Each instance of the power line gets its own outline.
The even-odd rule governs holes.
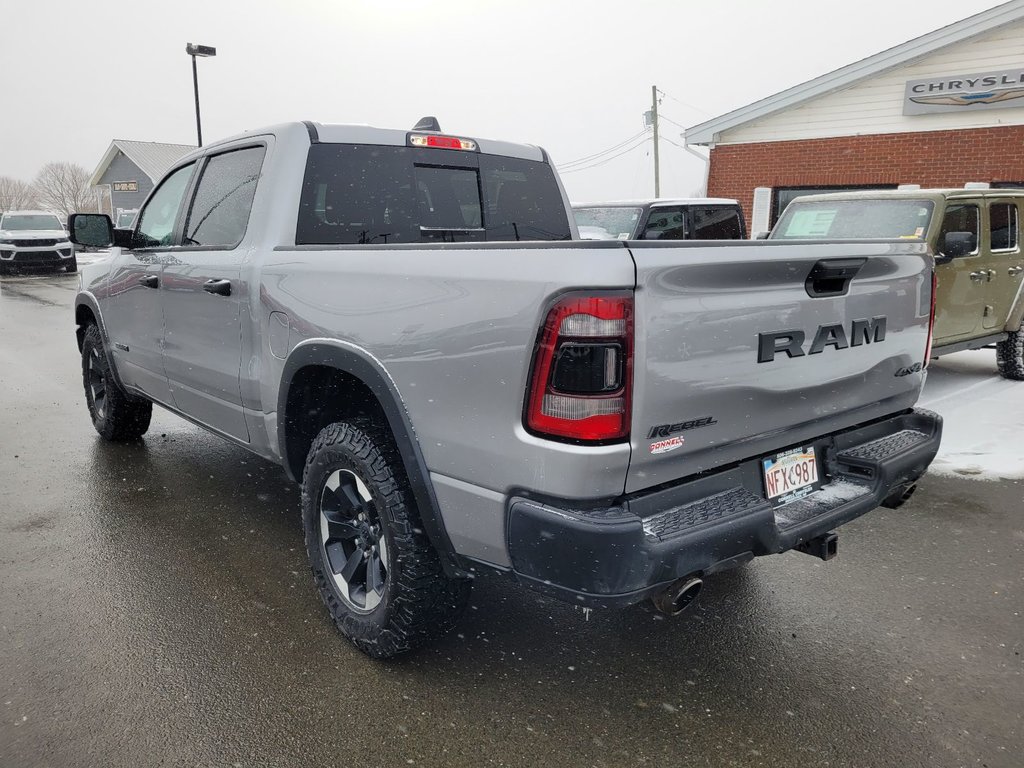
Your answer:
[[[565,170],[559,169],[560,173],[566,174],[598,167],[607,163],[617,158],[629,153],[646,144],[646,139],[622,151],[598,161],[592,164]]]
[[[646,130],[641,132],[619,143],[608,148],[590,155],[575,160],[557,164],[559,168],[567,168],[571,166],[587,163],[609,153],[619,149],[639,138],[646,135]]]
[[[671,119],[664,115],[659,113],[659,117],[673,124],[687,131],[688,127],[678,122]]]
[[[663,96],[673,100],[689,109],[692,109],[710,118],[711,114],[700,108],[679,99],[659,89],[659,93]]]

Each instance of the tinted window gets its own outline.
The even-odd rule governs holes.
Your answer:
[[[1015,250],[1018,243],[1018,220],[1017,209],[1014,204],[1008,204],[999,203],[990,205],[990,240],[992,250]]]
[[[163,181],[141,212],[135,238],[135,247],[154,247],[171,245],[176,221],[194,165],[192,163],[175,171]]]
[[[735,208],[719,206],[711,207],[696,206],[690,208],[692,220],[692,238],[699,240],[740,239],[744,236],[742,223],[739,213]]]
[[[684,210],[680,207],[672,208],[651,208],[641,238],[646,239],[679,240],[688,239],[688,226]]]
[[[297,244],[386,244],[391,243],[570,239],[570,231],[564,204],[551,167],[544,163],[474,153],[404,147],[319,144],[310,147],[295,236]]]
[[[241,241],[246,229],[265,151],[265,147],[257,146],[233,151],[213,156],[208,160],[201,173],[185,230],[184,245],[196,245],[233,247]]]
[[[946,234],[952,232],[966,232],[974,235],[975,250],[976,250],[980,228],[980,208],[976,205],[966,204],[948,205],[943,221],[938,241],[940,250],[945,242]]]

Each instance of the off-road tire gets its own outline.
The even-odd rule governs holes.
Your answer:
[[[66,273],[75,273],[78,271],[77,256],[72,256],[70,262],[67,263],[64,268]]]
[[[382,659],[405,653],[451,630],[468,603],[471,581],[446,576],[439,556],[424,532],[403,465],[389,432],[366,420],[332,423],[318,433],[307,456],[302,483],[302,506],[305,540],[315,584],[338,630],[360,650],[373,658]],[[368,612],[354,609],[341,594],[326,552],[321,527],[321,506],[328,481],[337,470],[355,475],[370,493],[368,516],[375,516],[387,550],[386,577],[380,602]]]
[[[1008,339],[997,343],[996,348],[997,365],[1000,375],[1007,379],[1018,380],[1024,380],[1024,327],[1008,334]]]
[[[150,401],[132,396],[123,390],[113,376],[104,347],[101,332],[97,325],[90,323],[84,335],[82,347],[82,361],[83,383],[89,413],[96,431],[107,440],[117,442],[136,440],[147,431],[151,421],[152,405]]]

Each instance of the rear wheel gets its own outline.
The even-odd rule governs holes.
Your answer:
[[[305,541],[316,585],[338,629],[362,651],[373,658],[386,658],[409,651],[451,629],[468,602],[470,581],[450,578],[445,574],[439,556],[424,533],[404,469],[389,434],[367,422],[341,423],[326,426],[314,441],[307,458],[302,485],[302,501]]]
[[[101,332],[96,324],[90,324],[83,338],[82,353],[83,381],[87,404],[94,427],[101,436],[110,441],[127,441],[137,439],[147,431],[151,419],[152,405],[150,401],[134,397],[125,392],[113,377],[104,348]]]
[[[1008,334],[1008,338],[996,344],[997,363],[1000,374],[1007,379],[1018,380],[1024,380],[1024,327]]]

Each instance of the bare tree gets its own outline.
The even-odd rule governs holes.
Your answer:
[[[0,212],[5,211],[35,208],[37,204],[34,187],[30,184],[10,177],[2,176],[0,180]]]
[[[88,212],[96,210],[95,194],[88,184],[89,172],[80,165],[67,162],[52,162],[45,165],[39,173],[34,183],[37,198],[41,207],[63,214],[65,217],[74,212]]]

